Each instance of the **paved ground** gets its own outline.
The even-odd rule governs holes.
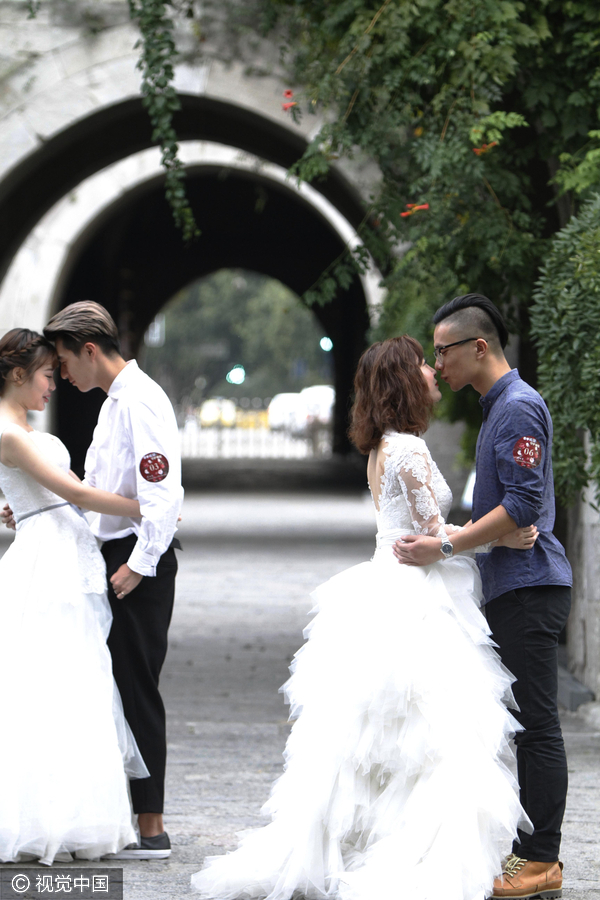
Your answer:
[[[259,812],[272,780],[280,772],[281,752],[287,735],[286,708],[277,689],[287,677],[287,665],[300,644],[310,605],[309,591],[333,574],[372,555],[374,520],[368,499],[356,492],[312,495],[202,494],[187,498],[181,535],[186,550],[180,556],[178,596],[162,687],[169,714],[169,753],[166,818],[175,849],[170,861],[124,863],[125,900],[166,900],[189,897],[189,875],[199,868],[205,855],[219,854],[235,845],[235,832],[261,823]],[[600,900],[600,730],[581,716],[565,712],[564,726],[570,757],[571,782],[563,853],[566,875],[564,896],[578,900]]]

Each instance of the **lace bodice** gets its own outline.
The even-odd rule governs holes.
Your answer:
[[[28,518],[17,524],[17,541],[31,541],[35,544],[41,540],[56,543],[56,556],[65,560],[65,565],[76,566],[81,587],[84,593],[102,593],[106,587],[105,565],[96,540],[86,520],[69,505],[60,507]],[[54,504],[64,503],[63,498],[44,487],[29,475],[18,468],[10,468],[0,463],[0,487],[16,518]],[[46,459],[68,472],[70,468],[70,455],[64,444],[51,434],[34,431],[28,433]]]
[[[30,476],[17,468],[10,468],[0,463],[0,486],[8,502],[17,518],[27,513],[62,501],[61,497],[41,485]],[[70,466],[70,457],[67,449],[59,439],[50,434],[34,431],[29,433],[29,437],[34,441],[46,458],[68,473]]]
[[[381,480],[381,490],[378,501],[377,521],[379,533],[398,531],[437,536],[445,526],[445,519],[449,512],[452,502],[452,493],[434,461],[424,440],[412,434],[386,433],[384,437],[387,443],[384,473]]]

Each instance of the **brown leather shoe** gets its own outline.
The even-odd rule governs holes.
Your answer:
[[[507,858],[502,876],[495,879],[492,896],[494,898],[542,898],[542,900],[555,900],[562,897],[562,874],[563,866],[562,862],[541,862],[525,860],[513,854]]]

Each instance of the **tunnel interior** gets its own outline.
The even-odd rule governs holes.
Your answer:
[[[81,299],[97,300],[110,311],[118,325],[125,357],[135,356],[147,327],[164,305],[179,289],[221,268],[247,269],[279,280],[300,296],[344,250],[344,243],[332,226],[312,205],[288,187],[259,174],[231,167],[202,165],[187,169],[187,192],[202,236],[187,247],[172,222],[172,214],[165,200],[163,178],[157,177],[128,191],[105,210],[80,237],[72,249],[55,296],[55,310]],[[357,277],[333,302],[311,308],[324,330],[333,340],[334,380],[337,400],[334,416],[334,452],[347,452],[347,409],[356,363],[364,347],[369,321],[365,293]],[[74,470],[81,473],[85,454],[104,394],[97,390],[84,395],[63,381],[58,390],[54,427],[70,449]]]

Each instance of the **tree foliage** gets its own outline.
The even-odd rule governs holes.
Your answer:
[[[146,348],[142,367],[166,389],[174,404],[198,403],[207,396],[250,397],[267,397],[283,391],[298,391],[311,384],[328,382],[331,376],[329,355],[320,349],[319,341],[323,333],[312,312],[301,304],[298,297],[279,282],[251,272],[235,270],[221,270],[181,291],[165,308],[166,338],[163,346]],[[226,374],[236,364],[244,365],[247,377],[243,385],[231,385],[226,380]],[[215,356],[214,349],[220,346],[224,352]]]
[[[304,102],[293,109],[295,113],[323,112],[325,121],[297,168],[300,175],[311,180],[324,175],[335,157],[364,154],[377,160],[383,179],[370,200],[370,229],[365,229],[367,241],[384,266],[389,293],[386,311],[396,322],[406,283],[439,282],[435,303],[456,291],[478,289],[504,306],[514,327],[522,328],[534,281],[549,238],[569,219],[568,203],[557,204],[557,190],[550,183],[558,171],[560,154],[577,153],[597,121],[600,102],[600,7],[590,2],[495,0],[406,0],[378,2],[347,0],[333,4],[320,0],[275,0],[280,26],[286,22],[287,52],[294,78],[305,85]],[[393,253],[395,246],[411,243],[408,254]]]
[[[270,10],[270,27],[281,31],[291,81],[303,86],[291,111],[296,118],[318,112],[324,123],[294,170],[305,179],[319,181],[338,157],[372,158],[377,162],[382,177],[369,199],[362,237],[383,271],[387,297],[375,337],[419,327],[418,336],[426,340],[430,315],[441,303],[460,292],[484,292],[504,310],[511,330],[521,336],[519,368],[527,381],[536,382],[536,355],[529,341],[529,311],[533,288],[552,238],[569,219],[578,203],[578,185],[565,180],[569,173],[590,188],[599,172],[589,135],[597,126],[600,104],[600,6],[590,0],[537,0],[531,3],[504,0],[343,0],[332,5],[324,0],[265,0],[262,8]],[[465,394],[446,401],[451,418],[472,417]],[[328,272],[324,279],[326,300],[336,292],[335,278]]]
[[[553,416],[555,431],[553,454],[556,488],[566,503],[572,502],[591,478],[596,484],[596,497],[600,500],[600,331],[600,194],[584,203],[579,214],[555,237],[542,269],[531,311],[532,331],[538,347],[540,387]],[[586,433],[589,437],[589,459],[585,439]]]

